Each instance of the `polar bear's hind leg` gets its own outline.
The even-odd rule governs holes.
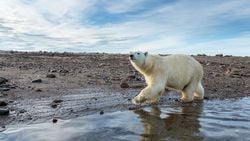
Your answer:
[[[201,83],[202,82],[199,82],[195,92],[194,95],[196,99],[202,100],[204,97],[204,89]]]
[[[182,91],[182,96],[181,101],[184,102],[192,102],[194,97],[194,93],[196,89],[197,85],[197,82],[192,82],[188,84]]]

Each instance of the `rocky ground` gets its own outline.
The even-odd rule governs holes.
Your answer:
[[[67,119],[94,113],[106,114],[105,112],[128,109],[130,110],[136,107],[130,103],[131,99],[145,86],[144,78],[136,72],[129,62],[128,55],[118,54],[112,54],[96,53],[90,54],[52,53],[40,52],[36,53],[14,52],[4,52],[0,54],[0,126],[4,127],[6,124],[29,123],[41,122],[49,120],[56,122],[60,119]],[[250,96],[250,57],[236,57],[219,55],[215,56],[197,55],[195,58],[203,65],[205,74],[204,75],[203,84],[205,88],[205,100],[236,98]],[[183,104],[177,101],[180,95],[176,92],[166,90],[166,94],[161,98],[160,103],[179,104]]]

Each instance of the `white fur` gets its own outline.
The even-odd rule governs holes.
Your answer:
[[[190,56],[186,55],[172,55],[168,56],[150,55],[146,53],[138,52],[134,52],[130,54],[134,57],[129,59],[134,68],[142,74],[145,78],[147,85],[147,87],[142,90],[139,95],[138,95],[133,99],[133,103],[137,104],[145,102],[154,103],[158,102],[159,97],[162,95],[166,87],[182,91],[181,101],[185,102],[189,102],[193,101],[194,97],[199,99],[203,99],[204,95],[204,89],[201,82],[203,75],[203,68],[200,63]]]

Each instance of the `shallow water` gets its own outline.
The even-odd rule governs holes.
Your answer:
[[[250,140],[250,97],[237,100],[225,100],[205,101],[202,103],[182,104],[177,106],[163,105],[146,107],[132,111],[121,111],[110,113],[104,113],[103,115],[97,114],[82,117],[69,120],[59,120],[59,122],[55,124],[51,123],[46,123],[26,125],[17,125],[7,126],[6,130],[0,133],[0,140],[3,141],[60,141],[106,140],[110,141],[115,140],[141,140],[146,141],[151,140],[155,141],[162,140],[183,140],[187,141],[212,140],[233,140],[231,141],[240,140]]]

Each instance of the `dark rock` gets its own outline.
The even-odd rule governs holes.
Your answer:
[[[47,74],[46,77],[49,78],[56,78],[56,75],[54,74]]]
[[[209,100],[209,97],[204,97],[205,100]]]
[[[133,99],[129,98],[128,97],[128,101],[131,101]]]
[[[223,57],[232,57],[232,55],[226,55]]]
[[[136,75],[130,75],[126,77],[129,79],[135,79],[136,77]]]
[[[136,107],[129,107],[128,110],[136,110],[138,108]]]
[[[64,69],[59,71],[61,73],[69,73],[69,71]]]
[[[57,108],[58,104],[54,102],[53,102],[49,105],[53,108]]]
[[[35,91],[37,92],[41,92],[43,91],[39,88],[36,88]]]
[[[52,101],[55,103],[60,103],[64,101],[60,99],[56,99]]]
[[[53,118],[52,122],[55,123],[57,123],[58,120],[54,118]]]
[[[0,116],[5,116],[9,115],[9,110],[7,109],[0,108]]]
[[[100,111],[100,115],[103,115],[104,113],[104,111]]]
[[[120,83],[120,87],[123,88],[129,88],[129,86],[127,82],[123,81]]]
[[[181,101],[177,98],[175,99],[174,100],[174,101],[179,102]]]
[[[23,113],[28,112],[24,109],[22,109],[18,112],[21,113]]]
[[[0,106],[7,106],[8,104],[8,103],[4,101],[0,101]]]
[[[35,79],[37,80],[32,80],[32,83],[41,83],[43,81],[40,79]]]
[[[6,127],[4,125],[0,127],[0,132],[2,132],[6,130]]]
[[[14,103],[16,101],[12,100],[7,101],[10,103]]]
[[[4,84],[9,81],[5,78],[1,77],[0,78],[0,85],[3,84]]]
[[[0,88],[0,91],[9,91],[11,89],[9,88]]]

